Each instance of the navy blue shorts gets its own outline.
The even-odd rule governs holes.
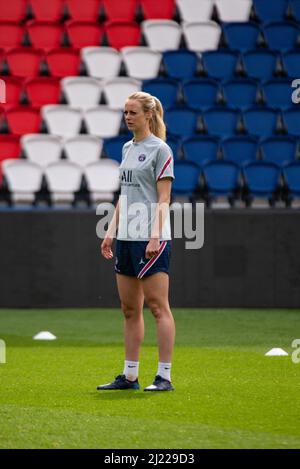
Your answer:
[[[150,259],[145,259],[145,253],[148,241],[129,241],[117,240],[115,253],[116,257],[115,264],[115,272],[124,275],[136,277],[140,279],[158,272],[164,272],[169,273],[169,264],[171,249],[171,241],[160,241],[160,248],[158,254]]]

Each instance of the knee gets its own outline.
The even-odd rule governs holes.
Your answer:
[[[134,307],[133,306],[122,302],[121,305],[122,310],[125,317],[125,319],[131,319],[136,318],[138,317],[138,313]]]
[[[162,305],[159,301],[155,300],[149,300],[147,303],[152,313],[156,320],[158,320],[160,319],[167,314],[167,308]]]

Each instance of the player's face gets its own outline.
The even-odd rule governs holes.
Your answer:
[[[127,100],[125,104],[125,108],[124,113],[126,123],[129,130],[133,132],[139,132],[145,129],[149,128],[149,117],[151,116],[143,112],[142,105],[138,100]]]

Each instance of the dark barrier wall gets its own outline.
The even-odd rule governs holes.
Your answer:
[[[199,250],[184,250],[185,239],[174,240],[171,263],[171,306],[179,307],[300,307],[300,212],[292,210],[218,210],[205,212],[205,235],[204,246]],[[0,307],[110,307],[119,306],[112,261],[105,261],[100,254],[100,241],[96,236],[96,225],[99,219],[92,211],[56,211],[0,212]]]

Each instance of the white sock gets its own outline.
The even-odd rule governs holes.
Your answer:
[[[158,362],[158,368],[157,375],[158,375],[167,380],[171,382],[171,363]]]
[[[135,381],[137,378],[138,377],[139,363],[138,361],[129,361],[125,360],[123,373],[126,377],[127,379],[131,381]]]

